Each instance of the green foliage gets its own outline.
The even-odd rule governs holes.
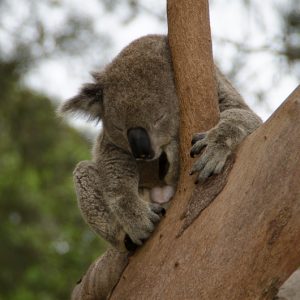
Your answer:
[[[77,205],[72,182],[72,172],[77,162],[90,158],[89,146],[84,138],[78,132],[62,123],[55,115],[55,109],[51,102],[45,97],[20,86],[18,76],[15,72],[17,66],[12,63],[6,64],[0,62],[0,88],[1,92],[0,109],[0,233],[1,240],[0,245],[0,299],[10,300],[49,299],[68,299],[72,287],[95,258],[102,253],[105,247],[104,243],[90,231],[87,225],[83,222]]]

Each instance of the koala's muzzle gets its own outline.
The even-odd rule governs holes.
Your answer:
[[[133,156],[137,159],[141,159],[148,160],[153,158],[154,156],[154,152],[151,146],[151,144],[149,136],[147,132],[144,128],[138,127],[136,128],[132,128],[127,131],[127,135],[129,143]]]

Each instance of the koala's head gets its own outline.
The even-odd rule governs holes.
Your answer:
[[[154,159],[160,156],[164,148],[178,133],[178,105],[168,44],[166,36],[150,35],[141,38],[133,42],[128,46],[101,72],[93,73],[94,82],[84,85],[79,94],[66,102],[61,108],[61,112],[73,112],[86,114],[90,120],[102,120],[104,133],[112,143],[125,150],[131,152],[136,159]]]

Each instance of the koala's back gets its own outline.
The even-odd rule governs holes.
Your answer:
[[[155,114],[171,103],[177,107],[177,99],[174,80],[171,57],[169,49],[167,37],[162,35],[150,35],[136,40],[129,45],[124,49],[120,53],[99,75],[101,83],[103,86],[105,94],[104,105],[107,110],[107,114],[110,118],[117,111],[119,119],[119,123],[126,127],[133,126],[139,123],[135,118],[144,118],[143,114]],[[105,126],[106,124],[106,119],[104,115],[103,120]],[[126,124],[126,118],[129,124]],[[113,110],[109,109],[113,106]],[[147,120],[148,124],[151,121]]]
[[[158,78],[167,74],[172,73],[171,68],[172,68],[171,57],[169,49],[167,37],[162,35],[148,35],[148,36],[140,38],[134,41],[121,51],[117,57],[105,68],[104,73],[106,76],[108,84],[112,84],[116,80],[121,80],[125,84],[129,82],[130,86],[135,85],[142,87],[146,84],[161,84],[161,82],[157,82]]]

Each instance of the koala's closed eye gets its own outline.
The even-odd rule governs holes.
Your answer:
[[[154,125],[155,126],[159,125],[159,124],[166,116],[166,114],[163,114],[155,120]]]

